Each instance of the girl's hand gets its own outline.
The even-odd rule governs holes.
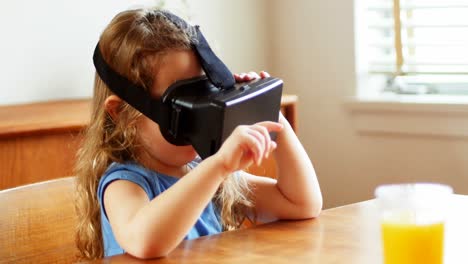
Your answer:
[[[235,81],[239,83],[253,81],[251,80],[258,79],[262,78],[260,79],[266,78],[271,76],[267,73],[268,72],[262,71],[258,74],[255,72],[252,71],[248,73],[234,74]]]
[[[278,132],[282,130],[283,125],[279,123],[268,121],[260,122],[253,125],[244,125],[238,126],[226,140],[215,155],[221,163],[227,173],[231,173],[235,171],[244,169],[254,162],[259,165],[277,147],[276,142],[271,140],[269,132]]]

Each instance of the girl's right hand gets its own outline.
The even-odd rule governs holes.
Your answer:
[[[253,163],[260,164],[277,147],[276,142],[271,140],[269,132],[280,132],[284,126],[279,123],[269,121],[265,121],[250,125],[239,125],[226,140],[215,155],[228,174],[238,170],[243,170]]]

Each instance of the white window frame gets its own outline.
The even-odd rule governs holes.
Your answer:
[[[365,11],[364,0],[355,0],[355,42],[357,91],[356,96],[345,99],[344,106],[348,112],[356,131],[363,135],[373,135],[377,134],[388,135],[446,137],[468,137],[468,95],[443,95],[431,94],[423,95],[387,94],[379,92],[386,84],[383,78],[372,76],[367,69],[367,61],[365,57],[365,44],[360,41],[359,36],[366,22],[359,19]]]

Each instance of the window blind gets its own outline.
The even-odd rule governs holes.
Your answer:
[[[410,86],[425,87],[425,92],[446,92],[450,90],[454,93],[468,93],[468,0],[369,0],[366,11],[368,30],[368,42],[369,72],[376,74],[385,74],[393,78],[398,86]]]

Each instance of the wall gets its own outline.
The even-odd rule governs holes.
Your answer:
[[[84,0],[78,3],[59,0],[33,1],[18,0],[3,3],[0,12],[0,30],[2,37],[0,44],[0,105],[34,102],[66,98],[91,97],[94,72],[92,64],[92,53],[101,32],[115,14],[128,8],[149,5],[155,5],[158,1],[140,0],[102,0],[98,1]],[[252,2],[247,0],[235,1],[218,1],[196,0],[189,1],[190,12],[185,10],[181,0],[166,1],[168,7],[183,15],[190,14],[191,20],[200,24],[207,38],[213,45],[218,54],[234,72],[265,69],[268,64],[266,52],[263,48],[266,44],[261,21],[265,21],[264,0]]]
[[[287,92],[298,94],[300,99],[299,110],[299,136],[313,161],[322,187],[325,207],[331,207],[372,198],[375,187],[380,184],[401,182],[430,181],[446,183],[452,185],[457,193],[468,194],[468,143],[465,137],[457,137],[409,135],[394,133],[363,134],[356,130],[353,115],[344,104],[356,91],[354,47],[354,34],[353,1],[331,0],[300,0],[290,1],[272,0],[272,10],[268,27],[272,37],[274,60],[272,73],[284,78]],[[404,120],[405,112],[397,113]],[[464,115],[461,120],[468,122],[468,117]],[[430,119],[430,115],[423,114],[423,118]],[[380,115],[383,120],[386,115]]]

